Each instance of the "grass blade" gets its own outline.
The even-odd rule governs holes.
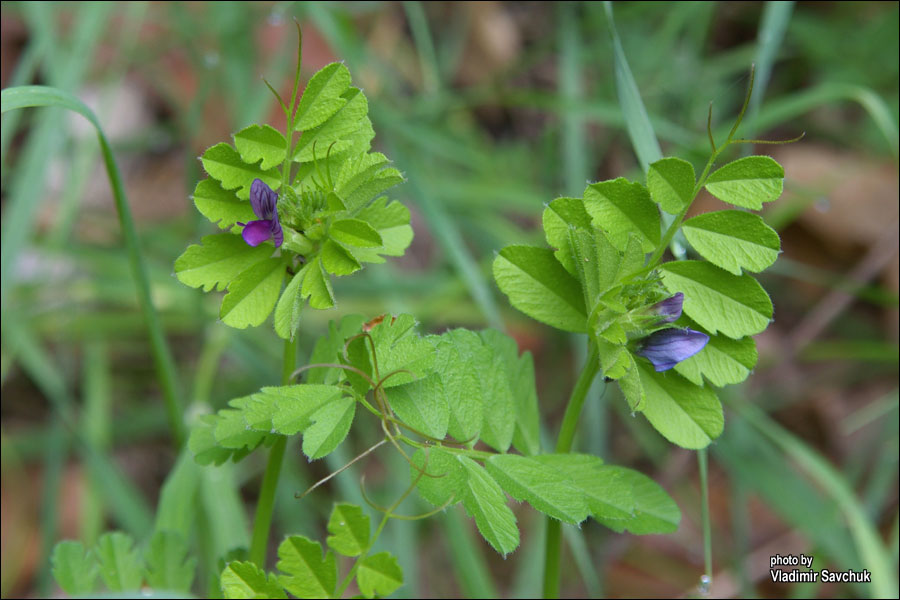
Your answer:
[[[121,227],[124,235],[134,280],[138,290],[138,298],[150,338],[152,350],[165,399],[172,434],[177,446],[181,446],[185,439],[183,415],[176,386],[177,380],[174,363],[150,295],[150,286],[131,212],[125,194],[120,173],[105,135],[94,113],[76,97],[62,90],[44,86],[25,86],[5,89],[0,93],[0,114],[15,109],[39,106],[58,106],[82,115],[96,128]],[[4,248],[8,240],[4,237]]]
[[[748,108],[747,122],[743,137],[752,138],[756,136],[755,119],[759,111],[771,74],[773,66],[792,15],[794,5],[794,1],[778,2],[771,1],[766,3],[763,13],[762,20],[758,34],[758,45],[755,63],[756,68],[754,89],[752,90]],[[752,146],[746,146],[747,153],[751,150]]]
[[[603,4],[606,14],[610,35],[612,39],[617,93],[619,101],[624,117],[627,131],[636,155],[641,166],[642,171],[646,172],[650,164],[663,157],[661,150],[639,91],[627,61],[625,53],[615,26],[611,2],[605,0]]]
[[[890,552],[882,541],[874,524],[867,516],[865,508],[841,474],[821,456],[788,431],[783,428],[758,409],[746,403],[733,403],[736,412],[785,453],[790,459],[798,464],[835,503],[847,520],[850,532],[862,563],[872,574],[872,592],[874,597],[898,597],[897,572],[893,565]]]

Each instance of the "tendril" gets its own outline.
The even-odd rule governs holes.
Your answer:
[[[295,493],[295,499],[301,499],[307,495],[315,489],[331,479],[345,470],[381,446],[388,440],[382,439],[374,445],[357,456],[340,468],[327,476],[319,480],[302,493]]]

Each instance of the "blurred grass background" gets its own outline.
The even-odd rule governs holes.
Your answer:
[[[617,92],[608,18],[600,3],[269,3],[2,3],[2,86],[42,83],[71,91],[91,105],[113,143],[139,230],[155,303],[176,358],[187,418],[279,380],[280,348],[268,326],[236,332],[215,321],[220,298],[181,286],[171,275],[174,258],[212,229],[188,200],[201,171],[197,155],[249,123],[263,121],[283,129],[283,119],[261,76],[289,95],[295,49],[294,17],[304,29],[304,78],[331,61],[344,60],[368,97],[378,146],[409,180],[391,193],[411,208],[416,237],[406,256],[336,282],[337,310],[303,314],[300,347],[303,358],[331,319],[350,313],[412,312],[428,332],[455,326],[504,328],[534,354],[545,433],[553,436],[584,353],[583,341],[551,330],[510,309],[489,275],[494,252],[509,243],[543,243],[539,217],[545,203],[561,195],[581,195],[587,182],[622,176],[644,179]],[[743,135],[771,138],[807,137],[797,145],[758,147],[784,164],[786,193],[764,216],[782,235],[784,254],[762,279],[775,304],[775,322],[757,339],[761,360],[752,379],[721,394],[726,410],[726,431],[711,449],[710,476],[714,561],[713,596],[867,597],[876,593],[870,585],[774,585],[767,574],[770,554],[814,554],[817,567],[863,569],[874,552],[898,566],[898,3],[630,3],[613,4],[621,44],[663,152],[703,165],[709,149],[705,129],[709,101],[720,140],[741,106],[751,62],[758,65],[757,89]],[[59,538],[94,540],[106,528],[124,529],[140,539],[152,526],[161,488],[177,458],[95,136],[84,121],[55,108],[5,113],[0,140],[2,167],[2,596],[54,594],[47,556]],[[592,522],[566,532],[562,594],[570,597],[694,595],[703,564],[698,477],[693,453],[670,446],[639,417],[633,419],[614,390],[594,386],[576,448],[646,472],[675,496],[684,516],[674,535],[635,537],[614,534]],[[522,547],[505,560],[492,553],[457,510],[422,522],[391,522],[378,545],[397,554],[407,579],[398,597],[531,597],[540,591],[543,518],[519,505]],[[334,459],[310,464],[289,444],[272,542],[291,532],[321,539],[332,501],[360,501],[360,475],[374,500],[387,504],[408,486],[407,465],[384,449],[299,502],[292,496],[372,443],[379,431],[362,419]],[[174,473],[204,480],[192,500],[206,516],[194,533],[204,579],[217,569],[213,549],[243,544],[264,463],[253,456],[236,466],[201,471],[183,459]],[[717,209],[717,200],[701,196],[696,211]],[[406,515],[425,508],[408,500]]]

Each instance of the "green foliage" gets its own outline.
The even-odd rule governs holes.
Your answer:
[[[651,198],[665,211],[671,214],[678,214],[692,202],[694,196],[695,174],[693,166],[686,161],[675,157],[669,157],[657,161],[650,165],[647,174],[647,185]]]
[[[738,210],[726,210],[699,215],[686,221],[683,226],[685,237],[698,253],[709,261],[735,275],[740,275],[742,269],[754,272],[763,271],[774,263],[780,251],[780,240],[777,233],[766,224],[760,216]]]
[[[783,188],[784,170],[778,163],[768,156],[749,156],[729,163],[710,174],[705,184],[706,189],[714,196],[725,202],[747,209],[760,210],[764,203],[774,201],[781,195]]]
[[[660,268],[662,280],[667,290],[672,293],[681,292],[685,295],[683,311],[703,327],[713,333],[721,332],[733,339],[762,332],[768,325],[772,317],[773,307],[769,297],[756,279],[746,274],[737,277],[707,262],[695,261],[679,261],[664,264]]]
[[[513,306],[535,319],[564,331],[584,332],[587,313],[578,283],[560,264],[549,250],[527,246],[508,246],[501,251],[493,264],[494,276],[500,289],[507,294]]]
[[[277,568],[285,574],[278,576],[278,582],[290,593],[299,598],[325,598],[332,597],[337,583],[337,565],[335,555],[329,550],[323,556],[321,544],[302,536],[290,536],[279,545]]]
[[[402,585],[403,581],[402,571],[395,557],[386,552],[381,552],[364,558],[360,561],[357,576],[357,580],[361,593],[367,598],[373,598],[377,596],[386,596],[392,593]]]
[[[341,555],[352,557],[359,556],[369,547],[370,535],[370,524],[368,516],[363,513],[360,507],[349,504],[337,504],[334,508],[328,523],[328,531],[331,535],[327,539],[328,546]]]
[[[461,501],[467,512],[474,517],[479,531],[488,543],[502,554],[510,552],[519,544],[515,516],[509,509],[504,492],[519,501],[524,501],[544,514],[567,523],[579,524],[589,516],[618,532],[627,530],[637,534],[674,532],[681,518],[677,506],[661,487],[636,471],[620,467],[605,465],[599,457],[583,454],[544,454],[531,457],[513,454],[498,454],[471,458],[454,449],[434,447],[414,453],[411,475],[415,481],[421,469],[426,469],[428,476],[418,478],[416,485],[421,497],[437,507]],[[475,461],[483,461],[484,469]]]
[[[138,593],[145,586],[157,592],[189,593],[196,569],[196,558],[187,558],[188,546],[183,537],[174,531],[157,530],[150,540],[143,553],[134,545],[134,540],[127,534],[120,532],[110,532],[101,536],[93,549],[86,551],[80,542],[64,541],[57,544],[52,555],[53,576],[64,591],[72,596],[93,594],[100,591],[94,586],[99,573],[107,591],[117,593]]]
[[[783,169],[768,156],[752,156],[729,163],[707,176],[712,163],[725,146],[715,151],[698,184],[692,165],[678,158],[664,158],[649,165],[646,187],[622,178],[588,185],[583,198],[557,198],[544,210],[543,225],[549,249],[527,246],[509,246],[501,250],[494,262],[494,275],[500,289],[509,297],[511,304],[529,316],[564,331],[587,332],[605,378],[616,380],[631,410],[643,413],[654,428],[673,443],[692,449],[704,448],[722,433],[723,423],[722,408],[713,390],[703,385],[706,380],[719,387],[746,379],[757,360],[753,336],[763,331],[772,319],[773,306],[764,289],[747,271],[760,272],[775,262],[780,250],[779,236],[758,215],[732,210],[709,213],[682,221],[698,190],[705,185],[712,194],[739,207],[756,209],[778,197],[782,189]],[[657,303],[683,293],[683,316],[674,326],[687,326],[710,336],[707,344],[690,356],[678,355],[674,371],[658,372],[641,356],[644,342],[652,333],[671,326],[655,314]],[[679,228],[705,261],[689,260],[658,264],[667,245]],[[661,210],[679,216],[663,237],[660,233]],[[556,518],[563,518],[558,508],[543,504],[545,512],[557,511]],[[518,499],[522,490],[506,490]]]
[[[320,543],[303,536],[288,536],[278,547],[278,572],[267,574],[253,563],[237,561],[229,562],[221,573],[221,586],[225,598],[286,598],[286,592],[297,598],[338,598],[354,577],[364,597],[386,596],[397,590],[403,584],[403,574],[395,558],[387,552],[369,554],[375,538],[371,534],[369,519],[359,506],[348,504],[335,504],[328,523],[329,536],[326,542],[329,549],[324,552]],[[336,553],[357,559],[340,583]]]
[[[660,238],[659,212],[653,202],[647,189],[639,183],[627,181],[624,177],[613,180],[601,182],[588,186],[584,193],[584,204],[595,225],[606,233],[609,240],[616,249],[624,251],[628,243],[630,235],[636,235],[640,241],[644,252],[650,252],[659,244]]]
[[[99,538],[95,551],[98,559],[101,577],[109,590],[113,592],[135,591],[139,589],[143,578],[140,553],[137,549],[133,547],[134,543],[130,536],[120,532],[109,532]]]
[[[220,584],[224,598],[243,599],[283,599],[288,597],[274,575],[268,575],[261,569],[251,562],[234,561],[228,564],[220,577]]]
[[[197,560],[187,556],[189,549],[182,535],[169,531],[157,531],[152,538],[144,557],[146,563],[145,578],[149,586],[154,589],[167,590],[184,593],[189,593],[194,576]]]
[[[96,559],[91,552],[86,551],[83,545],[79,542],[67,540],[56,544],[51,559],[53,577],[61,588],[68,594],[73,596],[86,595],[94,590],[94,584],[99,571]]]
[[[175,273],[182,283],[205,290],[226,290],[219,316],[226,325],[239,328],[261,325],[275,309],[274,328],[279,337],[290,340],[298,328],[304,300],[316,310],[335,306],[330,276],[345,276],[360,270],[365,262],[384,263],[384,256],[401,256],[412,240],[408,209],[379,195],[404,179],[382,154],[369,152],[374,133],[367,115],[369,105],[363,93],[350,85],[350,73],[344,65],[336,62],[315,73],[299,101],[287,136],[266,125],[252,125],[234,134],[234,146],[223,142],[208,149],[200,159],[209,178],[197,183],[193,202],[204,216],[228,232],[204,238],[202,245],[191,246],[175,263]],[[248,200],[253,180],[260,179],[279,194],[278,217],[285,241],[276,251],[268,241],[253,249],[239,235],[243,224],[263,217],[254,213]],[[294,145],[295,131],[303,133]]]

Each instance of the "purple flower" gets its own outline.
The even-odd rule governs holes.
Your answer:
[[[278,195],[264,182],[257,178],[252,183],[250,193],[250,202],[254,212],[260,219],[245,223],[237,222],[244,227],[242,234],[243,238],[248,245],[255,247],[272,238],[277,249],[283,242],[283,231],[279,221],[277,210],[277,203]]]
[[[670,369],[680,362],[692,357],[705,347],[709,339],[707,334],[689,329],[670,328],[657,331],[646,338],[636,353],[650,360],[657,372],[664,371]]]
[[[672,323],[681,317],[684,295],[681,291],[672,296],[659,302],[651,307],[651,312],[662,317],[661,323]]]

